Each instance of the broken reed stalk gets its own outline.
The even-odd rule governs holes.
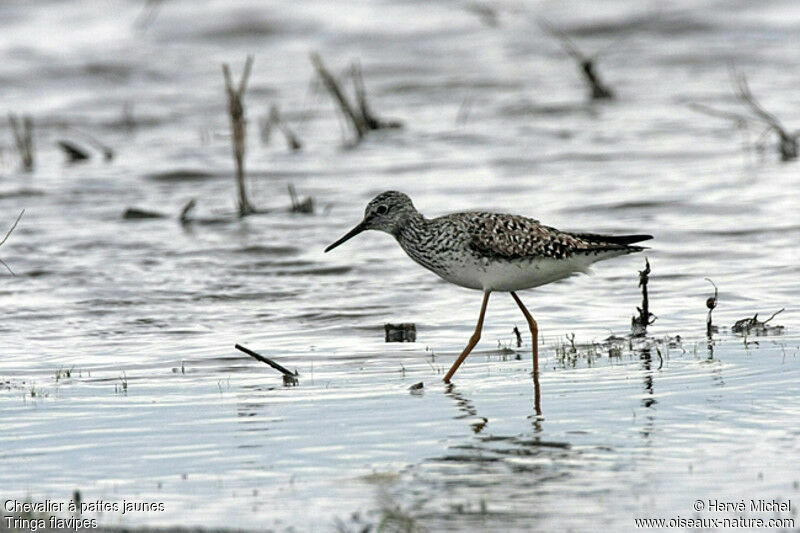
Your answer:
[[[706,324],[707,328],[706,332],[709,339],[711,338],[715,328],[714,327],[712,321],[712,311],[716,308],[718,300],[718,291],[717,287],[711,279],[705,278],[706,280],[714,286],[714,296],[707,299],[706,304],[708,309],[707,320]]]
[[[23,209],[20,213],[11,227],[7,232],[4,237],[0,242],[1,247],[7,240],[16,227],[18,223],[24,214],[25,210]],[[8,264],[1,259],[0,258],[0,262],[12,275],[16,275],[15,274]]]
[[[380,126],[380,121],[373,115],[366,98],[366,90],[364,84],[360,63],[356,61],[351,65],[351,73],[357,101],[358,103],[360,112],[365,122],[370,129],[378,129]]]
[[[395,120],[386,121],[377,117],[372,111],[367,101],[366,91],[361,68],[359,61],[354,61],[351,68],[351,73],[360,113],[364,122],[370,130],[375,130],[389,128],[402,128],[402,122]]]
[[[233,84],[228,63],[224,63],[222,67],[228,100],[228,109],[231,125],[233,155],[236,166],[236,177],[238,189],[238,213],[241,218],[255,212],[247,197],[245,182],[244,162],[246,147],[246,123],[243,99],[253,62],[253,56],[248,54],[238,87]]]
[[[235,344],[235,349],[243,352],[259,361],[267,364],[273,368],[277,370],[286,376],[294,378],[298,375],[296,371],[292,372],[276,362],[258,353],[238,344]]]
[[[22,166],[25,171],[31,171],[34,166],[33,126],[33,118],[29,115],[24,115],[21,120],[14,113],[9,113],[8,118],[14,137],[16,147],[22,162]]]
[[[633,336],[644,336],[646,333],[646,328],[656,320],[656,316],[651,313],[649,309],[649,300],[647,287],[649,280],[649,275],[651,272],[649,261],[646,257],[646,265],[645,269],[639,272],[639,286],[642,290],[642,306],[637,308],[638,316],[632,317],[631,327]]]
[[[353,105],[336,79],[325,66],[319,54],[311,53],[311,60],[319,77],[340,108],[342,113],[356,134],[356,142],[360,141],[368,131],[389,128],[402,128],[402,122],[395,120],[382,120],[373,113],[367,101],[366,92],[360,65],[356,61],[352,65],[350,71],[354,86],[357,105]]]
[[[336,79],[327,69],[324,64],[320,55],[316,53],[311,53],[310,57],[313,65],[318,75],[329,92],[339,106],[342,112],[356,133],[357,140],[361,140],[367,132],[369,128],[361,114],[356,111],[344,93]]]
[[[602,81],[597,73],[595,66],[598,54],[590,57],[585,55],[574,43],[564,31],[554,26],[544,19],[539,19],[538,24],[543,30],[557,40],[558,40],[565,52],[573,58],[579,65],[581,71],[590,89],[590,95],[592,99],[610,99],[614,98],[614,92],[607,86]]]

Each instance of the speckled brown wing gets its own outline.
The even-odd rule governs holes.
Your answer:
[[[512,215],[484,213],[470,213],[466,220],[471,236],[471,248],[483,255],[504,257],[510,259],[529,257],[536,257],[558,259],[569,257],[576,253],[587,253],[595,251],[606,250],[611,247],[622,248],[621,246],[608,243],[594,242],[541,224],[536,220],[520,216]]]

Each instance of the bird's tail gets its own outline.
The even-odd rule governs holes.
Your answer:
[[[585,233],[576,235],[583,239],[595,242],[622,245],[628,245],[652,239],[653,235],[643,234],[619,235],[606,235]]]

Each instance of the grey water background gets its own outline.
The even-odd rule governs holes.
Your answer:
[[[101,514],[101,524],[320,531],[378,523],[393,508],[430,530],[633,530],[633,517],[724,516],[692,511],[693,500],[790,499],[796,517],[800,460],[798,313],[799,163],[781,163],[770,146],[761,154],[743,147],[761,133],[692,112],[689,101],[736,109],[727,64],[733,60],[763,104],[790,126],[800,127],[800,7],[793,1],[571,2],[245,1],[165,1],[147,27],[138,26],[144,2],[4,2],[0,8],[0,110],[34,115],[38,164],[32,174],[19,171],[9,130],[1,136],[0,221],[4,232],[23,207],[27,213],[0,253],[17,275],[0,278],[0,497],[66,500],[78,489],[85,500],[165,501],[165,513]],[[327,255],[321,250],[359,220],[368,199],[385,189],[403,190],[428,217],[477,207],[519,213],[568,230],[651,233],[651,338],[624,349],[621,357],[559,358],[556,348],[573,332],[579,345],[627,334],[641,296],[637,284],[643,255],[599,263],[595,273],[522,293],[541,327],[541,418],[534,411],[529,336],[509,295],[493,294],[481,343],[446,389],[440,378],[472,333],[481,294],[446,284],[407,259],[389,236],[370,232]],[[380,116],[404,120],[405,129],[376,132],[355,148],[343,148],[342,125],[327,95],[312,88],[311,50],[319,51],[337,75],[359,58],[372,105]],[[246,101],[249,126],[247,165],[252,202],[277,211],[236,221],[233,171],[221,63],[229,61],[237,78],[247,53],[256,57]],[[535,23],[540,15],[566,30],[587,54],[601,49],[599,71],[619,99],[590,104],[575,65]],[[68,166],[54,142],[71,137],[64,124],[89,132],[116,148],[116,159]],[[259,142],[257,121],[277,101],[305,147],[291,154],[278,136],[265,146]],[[198,216],[228,218],[220,223],[182,226],[175,220],[124,221],[124,208],[133,205],[176,215],[189,198],[197,198]],[[729,332],[734,321],[760,312],[762,318],[783,307],[784,335],[745,340]],[[236,341],[301,372],[299,387],[284,387],[275,371],[232,349]],[[419,340],[413,344],[384,344],[384,322],[416,322]],[[705,300],[712,292],[707,276],[721,288],[714,346],[705,341]],[[286,212],[288,183],[318,203],[313,217]],[[522,329],[526,344],[516,350],[512,327]],[[425,389],[412,395],[407,387],[422,380]]]

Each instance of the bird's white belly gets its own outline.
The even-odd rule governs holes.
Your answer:
[[[468,288],[485,291],[516,291],[535,287],[559,280],[578,272],[586,272],[592,263],[609,256],[602,257],[581,255],[577,255],[564,259],[536,259],[490,260],[486,258],[478,258],[463,262],[450,262],[445,269],[437,269],[433,271],[447,281]]]

